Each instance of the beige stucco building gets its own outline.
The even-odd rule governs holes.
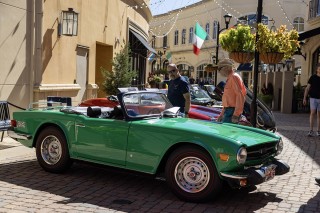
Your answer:
[[[115,55],[121,48],[125,42],[133,43],[132,56],[134,63],[134,69],[139,71],[138,81],[141,85],[145,76],[145,68],[147,52],[145,45],[148,38],[149,23],[152,18],[148,0],[57,0],[53,1],[37,0],[0,0],[0,71],[0,100],[8,101],[21,107],[27,107],[30,102],[45,100],[50,96],[72,97],[72,105],[78,104],[82,100],[97,97],[106,97],[101,85],[103,80],[100,70],[101,66],[111,71],[111,61]],[[74,21],[78,25],[71,25]]]
[[[229,28],[239,23],[255,26],[258,1],[254,0],[243,0],[239,1],[229,0],[203,0],[201,2],[163,14],[155,16],[150,24],[150,43],[153,43],[156,50],[163,52],[171,52],[172,58],[172,62],[177,64],[184,75],[194,76],[192,78],[204,78],[210,83],[215,83],[215,77],[217,83],[226,79],[214,72],[208,72],[204,69],[206,64],[215,63],[217,52],[217,48],[218,23],[219,25],[221,34],[226,27],[224,17],[228,13],[232,15]],[[275,94],[273,104],[273,109],[285,112],[291,112],[291,103],[292,95],[283,95],[292,92],[293,82],[296,78],[295,77],[301,69],[301,76],[309,76],[308,71],[300,67],[306,63],[304,59],[301,55],[294,55],[295,63],[295,72],[287,73],[286,72],[276,73],[274,71],[286,71],[285,65],[265,66],[264,72],[259,75],[258,86],[259,90],[263,84],[270,82],[274,85]],[[308,6],[304,1],[294,0],[265,0],[263,3],[263,13],[262,22],[270,27],[275,26],[286,25],[289,30],[295,28],[300,32],[305,31],[304,27],[307,16]],[[198,56],[193,53],[193,31],[197,21],[209,35],[202,47]],[[168,62],[163,54],[161,58],[161,65],[159,65],[161,52],[158,57],[148,63],[148,72],[153,72],[159,68],[159,66],[164,67]],[[252,67],[245,66],[241,73],[244,82],[249,88],[253,83],[253,76]],[[219,60],[229,57],[228,53],[219,48],[218,53]],[[301,81],[302,85],[306,84],[306,77],[301,77]],[[234,64],[237,69],[239,64]],[[286,79],[293,79],[289,81]]]
[[[319,44],[320,36],[320,0],[311,0],[308,5],[306,9],[306,17],[305,32],[300,33],[301,49],[302,55],[306,58],[303,61],[301,69],[301,79],[302,85],[306,85],[309,78],[312,74],[316,74],[316,65],[320,63],[320,42]]]

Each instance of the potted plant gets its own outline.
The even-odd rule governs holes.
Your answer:
[[[159,87],[159,83],[160,84],[162,80],[161,76],[152,74],[153,75],[149,76],[148,80],[149,86],[150,84],[151,88],[155,88]]]
[[[116,53],[116,55],[113,59],[112,64],[112,70],[108,70],[103,67],[100,68],[104,79],[103,83],[104,91],[108,94],[117,94],[118,92],[117,88],[122,87],[126,87],[131,86],[132,79],[137,76],[137,71],[133,70],[132,71],[131,58],[131,51],[129,45],[130,44],[125,44],[123,48],[124,49],[121,49],[119,53]]]
[[[261,94],[258,95],[261,100],[269,107],[271,108],[273,99],[273,87],[272,83],[269,82],[266,87],[266,84],[265,83],[261,89]]]
[[[204,67],[205,71],[209,72],[213,72],[213,71],[217,70],[218,67],[216,66],[218,65],[208,64]]]
[[[291,57],[297,50],[299,46],[298,37],[298,33],[295,29],[288,31],[285,25],[281,25],[276,31],[271,31],[268,26],[260,23],[258,26],[258,31],[259,38],[256,44],[257,51],[259,51],[261,60],[267,64],[275,64],[279,62],[284,58],[287,59]]]
[[[244,25],[240,25],[240,24],[235,28],[233,28],[228,30],[220,35],[220,39],[219,40],[222,48],[228,52],[229,52],[229,57],[231,58],[235,61],[239,63],[248,63],[252,61],[254,57],[255,39],[255,35],[251,33],[251,31],[250,26]]]

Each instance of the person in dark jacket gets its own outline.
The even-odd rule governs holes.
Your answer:
[[[191,105],[191,102],[190,89],[187,81],[180,75],[179,70],[175,64],[170,64],[167,66],[167,70],[169,74],[171,81],[170,79],[168,90],[168,98],[169,100],[172,104],[174,106],[180,107],[180,112],[184,113],[186,117],[188,117],[188,113],[190,109]]]

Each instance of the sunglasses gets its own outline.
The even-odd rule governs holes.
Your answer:
[[[168,73],[172,74],[173,73],[177,70],[169,70]]]

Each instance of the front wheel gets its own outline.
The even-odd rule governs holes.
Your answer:
[[[41,167],[46,171],[56,173],[60,173],[64,171],[69,168],[72,162],[70,158],[66,139],[63,133],[58,129],[54,127],[47,127],[41,131],[37,139],[36,146],[36,153],[37,159]]]
[[[166,179],[174,194],[181,199],[186,201],[193,202],[203,202],[209,199],[213,199],[220,191],[222,186],[222,182],[218,175],[216,168],[212,159],[206,152],[195,146],[184,146],[173,152],[169,158],[167,162],[165,171],[166,175]]]

